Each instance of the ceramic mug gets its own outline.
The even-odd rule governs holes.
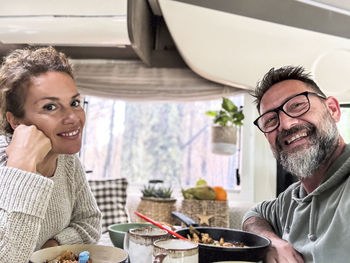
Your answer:
[[[153,243],[157,240],[162,239],[167,239],[171,236],[167,231],[158,228],[154,228],[150,226],[139,228],[134,229],[130,229],[126,234],[124,240],[124,249],[128,252],[129,256],[129,263],[148,263],[152,262]]]
[[[168,239],[166,240],[158,240],[154,242],[153,255],[153,263],[198,263],[199,259],[198,258],[198,244],[196,243],[180,239]]]

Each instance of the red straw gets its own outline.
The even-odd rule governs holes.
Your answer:
[[[165,230],[171,234],[181,239],[189,241],[188,240],[188,239],[169,229],[165,227],[159,223],[154,221],[146,216],[139,213],[135,211],[134,213],[138,216],[149,222],[158,227]]]

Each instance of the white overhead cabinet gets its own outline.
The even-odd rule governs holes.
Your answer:
[[[90,0],[86,1],[78,0],[71,1],[67,0],[58,1],[36,0],[20,0],[16,1],[0,1],[1,6],[0,11],[0,40],[2,43],[21,44],[47,44],[56,45],[105,46],[128,45],[130,44],[127,27],[127,0],[106,0],[102,1],[94,0]]]

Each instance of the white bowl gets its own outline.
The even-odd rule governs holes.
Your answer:
[[[119,263],[126,262],[128,256],[127,252],[122,249],[114,247],[106,246],[95,245],[79,244],[74,245],[67,245],[47,248],[45,249],[39,250],[33,253],[30,259],[31,262],[36,263],[42,263],[46,260],[51,260],[55,258],[60,255],[68,249],[74,253],[78,254],[83,251],[87,251],[90,253],[90,257],[93,263]]]

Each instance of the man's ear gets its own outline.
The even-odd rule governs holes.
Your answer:
[[[21,123],[18,118],[14,116],[11,112],[6,112],[6,118],[8,122],[11,126],[14,131]]]
[[[336,98],[335,98],[331,96],[327,98],[325,102],[329,112],[334,120],[337,122],[339,121],[341,116],[341,112],[340,108],[339,103]]]

